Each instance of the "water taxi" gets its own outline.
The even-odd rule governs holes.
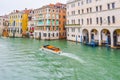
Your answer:
[[[45,45],[41,47],[40,50],[44,51],[53,52],[51,53],[61,54],[62,52],[60,49],[54,46],[50,45]]]

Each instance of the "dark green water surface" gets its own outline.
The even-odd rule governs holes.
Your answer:
[[[31,39],[19,39],[21,38],[13,39],[12,38],[4,39],[0,38],[0,80],[120,80],[120,50],[114,49],[108,49],[105,47],[97,47],[95,48],[86,46],[79,43],[77,45],[75,42],[71,42],[64,40],[44,41],[35,40]],[[63,54],[59,55],[54,54],[47,52],[41,52],[39,49],[40,45],[41,46],[45,44],[51,44],[60,48],[63,52]]]

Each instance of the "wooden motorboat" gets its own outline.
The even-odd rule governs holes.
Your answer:
[[[61,54],[62,52],[60,49],[54,46],[50,45],[45,45],[41,47],[40,50],[44,51],[53,52],[51,53]]]

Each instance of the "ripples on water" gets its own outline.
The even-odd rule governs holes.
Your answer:
[[[119,50],[114,50],[110,49],[109,52],[107,49],[103,48],[95,48],[87,47],[83,45],[79,44],[77,44],[63,40],[50,41],[44,42],[46,41],[42,41],[27,39],[0,39],[0,80],[119,80],[120,78],[119,76],[120,72],[119,73],[120,69],[120,57]],[[39,47],[47,43],[60,47],[63,51],[63,52],[67,52],[69,53],[64,53],[60,55],[57,55],[49,53],[44,53],[39,51]]]

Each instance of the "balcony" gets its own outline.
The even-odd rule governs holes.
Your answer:
[[[36,26],[43,26],[45,24],[41,22],[39,23],[37,23]]]
[[[34,20],[43,20],[43,17],[36,17],[38,18],[34,18]]]
[[[65,27],[83,27],[79,24],[66,24]]]
[[[50,23],[46,23],[46,26],[50,26]]]

